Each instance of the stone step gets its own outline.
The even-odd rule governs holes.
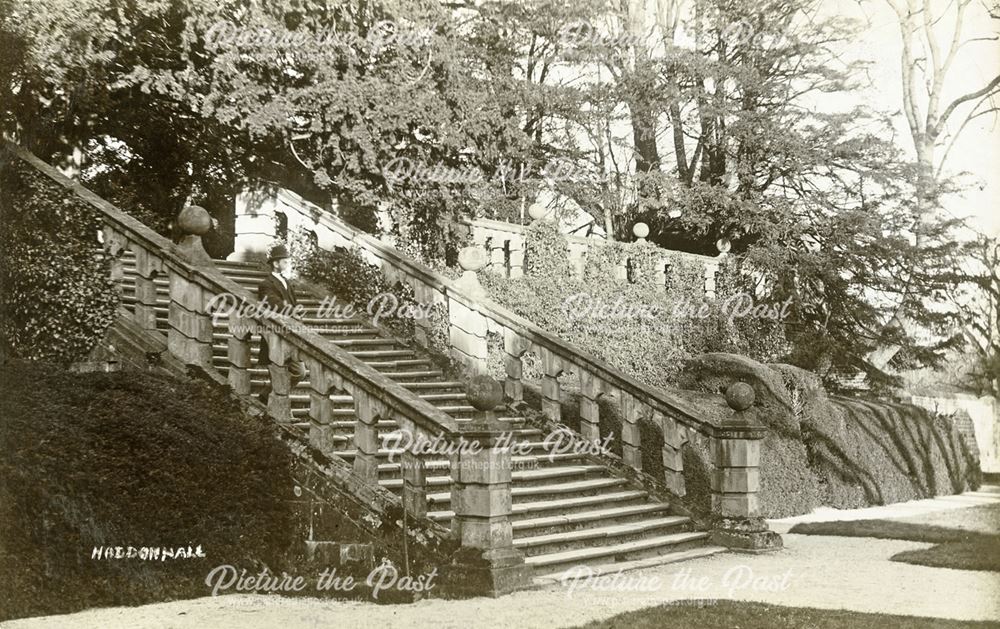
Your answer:
[[[538,567],[532,582],[539,587],[566,583],[567,578],[572,579],[575,575],[584,580],[591,576],[597,577],[643,569],[683,561],[710,556],[729,551],[725,547],[705,545],[695,547],[685,550],[674,550],[670,552],[645,558],[604,563],[577,568],[572,567],[550,572],[552,568],[544,567]]]
[[[585,512],[595,505],[608,504],[622,504],[627,507],[630,503],[643,500],[648,497],[648,493],[641,490],[630,490],[618,492],[589,496],[537,501],[515,504],[511,508],[511,521],[515,522],[520,519],[528,519],[532,516],[541,516],[555,512],[568,515],[579,512]],[[453,511],[437,511],[428,513],[429,518],[436,521],[450,521],[454,515]]]
[[[515,472],[535,471],[548,467],[557,467],[581,461],[583,455],[573,454],[558,454],[550,456],[520,456],[510,457]],[[397,458],[395,463],[380,463],[378,467],[379,473],[379,478],[398,478],[400,473],[400,465]],[[451,462],[444,459],[423,461],[427,473],[444,471],[448,472],[451,468]]]
[[[709,537],[708,533],[699,531],[667,534],[617,544],[603,545],[525,557],[525,563],[535,568],[536,572],[544,571],[550,572],[560,567],[568,567],[581,564],[593,565],[604,564],[643,558],[683,550],[689,550],[693,547],[702,546],[706,543]]]
[[[622,523],[669,515],[669,505],[661,502],[650,502],[642,504],[612,507],[562,515],[552,515],[519,520],[512,523],[515,538],[529,536],[536,536],[597,526],[604,526],[616,523]]]
[[[514,546],[529,556],[552,553],[583,548],[596,545],[604,545],[636,540],[656,534],[661,535],[673,528],[675,533],[680,528],[691,524],[690,518],[682,516],[666,516],[598,527],[579,529],[550,534],[515,539]]]
[[[580,498],[600,495],[610,489],[622,488],[629,483],[626,479],[611,477],[606,477],[586,480],[547,485],[519,486],[512,483],[511,495],[514,504],[530,503],[537,501],[549,501],[572,497]],[[450,504],[451,492],[447,491],[427,495],[428,506],[442,507]]]

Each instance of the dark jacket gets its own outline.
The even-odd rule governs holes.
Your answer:
[[[257,292],[259,300],[266,303],[273,311],[289,313],[298,303],[290,280],[287,288],[270,272],[259,284]],[[270,364],[269,351],[266,336],[262,336],[258,364],[264,366]]]

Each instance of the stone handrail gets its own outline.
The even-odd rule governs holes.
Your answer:
[[[687,441],[741,439],[750,433],[760,439],[760,426],[739,427],[713,423],[675,394],[640,382],[590,353],[547,332],[508,309],[490,300],[475,279],[476,268],[466,272],[466,277],[453,280],[415,261],[379,239],[351,226],[287,190],[279,190],[275,197],[265,202],[246,203],[237,212],[237,223],[243,220],[259,226],[275,220],[270,214],[283,213],[282,223],[289,229],[301,228],[313,233],[320,248],[355,246],[368,261],[380,268],[389,281],[399,281],[412,287],[417,301],[428,306],[441,304],[447,313],[448,352],[471,373],[486,373],[489,358],[488,335],[494,333],[502,336],[506,379],[504,385],[506,396],[514,402],[522,399],[522,357],[526,351],[536,351],[543,365],[542,410],[552,421],[560,421],[562,395],[558,377],[566,372],[579,374],[582,391],[580,407],[581,433],[588,439],[600,438],[598,400],[603,395],[614,394],[619,397],[623,420],[621,436],[624,463],[641,471],[640,419],[647,418],[662,428],[664,436],[663,457],[666,485],[679,495],[685,494],[681,448]],[[417,340],[425,345],[432,334],[431,323],[426,319],[417,319]]]

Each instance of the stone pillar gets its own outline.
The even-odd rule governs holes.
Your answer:
[[[760,484],[759,471],[761,442],[768,432],[763,425],[752,420],[747,411],[754,403],[753,388],[742,382],[731,385],[726,392],[726,400],[736,412],[717,428],[712,439],[714,466],[711,482],[712,496],[712,508],[715,524],[712,534],[712,542],[735,549],[756,552],[781,548],[782,542],[780,536],[769,529],[761,516],[758,493]]]
[[[451,437],[460,444],[451,461],[452,490],[451,502],[455,514],[452,523],[452,533],[460,545],[445,573],[446,591],[453,596],[471,596],[475,595],[498,596],[526,587],[530,581],[530,567],[525,564],[522,553],[514,548],[510,517],[512,509],[511,486],[511,446],[501,447],[500,437],[506,428],[502,423],[474,421],[461,426]]]
[[[622,454],[623,462],[636,470],[641,471],[642,466],[640,430],[639,419],[646,414],[649,408],[630,394],[622,391],[621,396],[621,402],[622,424],[621,428]]]
[[[172,270],[170,274],[170,299],[168,315],[169,327],[167,337],[169,352],[185,364],[194,364],[207,368],[211,368],[212,350],[212,335],[213,331],[211,318],[206,309],[211,296],[206,290],[177,271]]]
[[[267,248],[277,237],[277,226],[275,220],[275,210],[277,199],[263,191],[247,190],[237,195],[235,202],[235,234],[234,251],[226,259],[238,261],[263,261],[266,256]]]
[[[683,454],[682,447],[686,440],[683,427],[674,419],[657,411],[654,415],[654,423],[658,423],[661,428],[663,437],[662,456],[662,461],[664,469],[664,481],[670,491],[678,496],[683,496],[687,493],[683,473]]]

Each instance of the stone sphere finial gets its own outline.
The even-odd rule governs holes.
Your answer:
[[[210,215],[206,209],[197,205],[189,205],[183,209],[179,214],[177,223],[180,230],[186,235],[203,236],[208,233],[212,226],[212,220]]]
[[[731,249],[732,245],[730,240],[726,238],[720,238],[716,243],[716,247],[721,254],[727,254]]]
[[[546,207],[539,203],[532,203],[528,208],[528,213],[533,221],[544,220],[549,213],[549,211]]]
[[[470,404],[479,411],[492,411],[503,402],[503,389],[501,384],[492,377],[484,375],[478,375],[469,380],[466,387],[466,396]]]
[[[742,382],[736,382],[727,387],[725,394],[726,401],[730,407],[737,411],[742,411],[751,407],[755,401],[755,394],[754,390],[749,384]]]
[[[650,230],[647,224],[642,222],[637,222],[634,226],[632,230],[637,239],[637,242],[645,242]]]
[[[474,273],[482,269],[487,264],[487,255],[485,250],[480,247],[472,246],[468,246],[459,251],[458,262],[463,271],[470,271]]]

